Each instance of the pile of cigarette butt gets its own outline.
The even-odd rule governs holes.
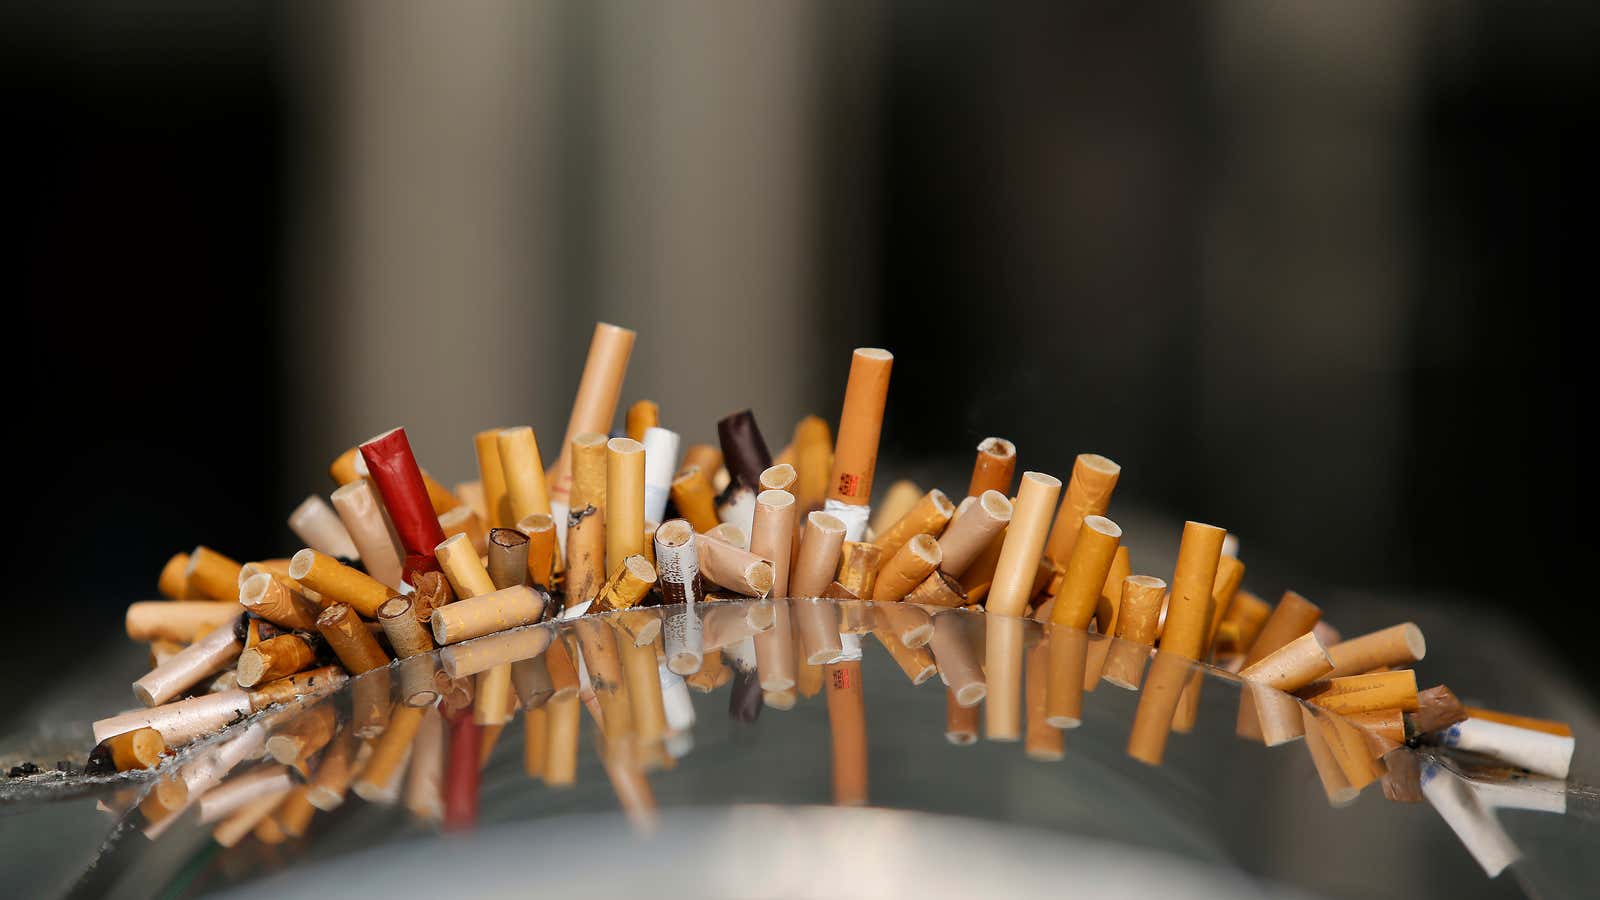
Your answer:
[[[1102,682],[1141,693],[1127,752],[1146,763],[1160,764],[1169,733],[1193,727],[1205,672],[1234,672],[1242,685],[1239,736],[1273,747],[1303,737],[1332,802],[1346,802],[1375,780],[1392,800],[1419,800],[1418,746],[1449,749],[1472,764],[1565,779],[1574,746],[1566,725],[1462,706],[1444,685],[1419,689],[1416,669],[1426,643],[1412,622],[1343,640],[1311,601],[1289,591],[1273,606],[1242,587],[1246,568],[1225,528],[1187,521],[1171,580],[1133,572],[1121,527],[1106,516],[1121,467],[1101,455],[1080,454],[1067,480],[1017,468],[1018,448],[998,436],[979,443],[970,479],[958,496],[897,481],[870,506],[893,355],[880,349],[854,350],[837,431],[816,415],[800,421],[775,457],[748,409],[717,422],[719,445],[683,446],[648,399],[627,406],[622,436],[610,437],[635,334],[625,328],[597,325],[566,432],[549,460],[531,427],[490,428],[473,436],[479,479],[447,488],[421,468],[401,427],[337,455],[331,501],[311,495],[288,518],[305,547],[289,557],[242,562],[204,546],[171,557],[157,579],[162,599],[130,605],[127,636],[149,645],[154,667],[132,683],[138,708],[95,721],[91,774],[154,767],[180,748],[266,711],[327,695],[357,676],[388,669],[399,687],[384,678],[380,720],[340,742],[331,711],[274,726],[281,766],[249,776],[263,782],[219,807],[234,841],[294,803],[308,812],[277,819],[303,824],[325,782],[363,778],[380,794],[403,753],[385,753],[382,735],[428,727],[478,729],[475,749],[519,710],[529,711],[529,741],[572,729],[582,705],[606,733],[671,735],[660,726],[663,685],[674,678],[705,692],[732,682],[731,714],[750,721],[765,707],[784,710],[823,687],[859,693],[860,641],[870,633],[914,683],[939,675],[948,693],[946,735],[955,744],[986,738],[1021,741],[1036,759],[1060,758],[1063,731],[1081,724],[1083,695]],[[553,751],[544,777],[560,784]]]

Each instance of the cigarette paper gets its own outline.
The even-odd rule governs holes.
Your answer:
[[[231,624],[244,611],[237,602],[195,601],[143,601],[130,604],[125,615],[125,629],[129,638],[136,641],[172,640],[187,643],[193,641],[226,623]]]
[[[551,514],[551,501],[535,435],[529,426],[522,426],[500,430],[496,437],[510,517],[494,527],[509,527],[531,514]]]
[[[349,605],[364,617],[375,618],[378,608],[396,592],[369,576],[309,547],[294,554],[289,569],[289,577],[321,595],[325,602]]]
[[[435,641],[441,645],[452,644],[539,621],[545,606],[545,596],[526,586],[518,586],[459,600],[433,611],[431,623]]]
[[[215,694],[208,694],[177,701],[148,709],[131,711],[95,721],[92,726],[94,738],[97,743],[113,735],[145,727],[157,729],[170,748],[186,744],[200,736],[217,730],[249,714],[251,710],[249,699],[244,691],[236,689]]]
[[[929,644],[941,679],[958,705],[965,708],[976,707],[988,693],[983,670],[975,655],[969,629],[977,626],[960,613],[951,612],[933,616],[933,631]]]
[[[1494,711],[1476,707],[1463,707],[1467,717],[1475,719],[1485,720],[1560,736],[1571,737],[1573,733],[1570,725],[1562,722]],[[1422,694],[1427,692],[1419,692],[1419,701]]]
[[[445,539],[433,504],[403,428],[395,428],[361,444],[360,449],[371,478],[395,527],[405,554],[403,566],[407,581],[413,572],[434,570],[433,549]]]
[[[190,592],[215,601],[237,601],[240,564],[233,560],[204,546],[198,546],[190,553],[186,576],[186,581]]]
[[[634,437],[630,431],[630,437],[641,442],[645,455],[645,492],[644,515],[646,520],[659,522],[663,518],[677,467],[680,438],[676,432],[657,427],[650,427],[642,432],[642,437]]]
[[[1427,651],[1422,631],[1413,623],[1407,622],[1328,646],[1328,652],[1335,665],[1328,677],[1339,677],[1361,674],[1383,667],[1397,667],[1411,664],[1421,660]]]
[[[917,505],[924,496],[924,490],[914,482],[906,479],[902,479],[892,483],[881,500],[873,510],[868,531],[875,535],[886,531],[896,522]]]
[[[348,675],[336,664],[294,674],[262,686],[248,695],[251,708],[258,711],[276,704],[287,703],[300,698],[325,696],[340,688],[348,679]]]
[[[941,562],[940,544],[929,533],[918,533],[901,545],[892,558],[885,562],[879,572],[872,590],[871,599],[877,602],[885,602],[901,600],[934,572]]]
[[[1484,719],[1468,718],[1447,727],[1437,738],[1439,745],[1483,754],[1535,773],[1564,780],[1568,775],[1575,744],[1573,737],[1518,727]]]
[[[289,676],[313,666],[316,660],[316,650],[305,640],[296,634],[284,634],[263,641],[243,651],[238,657],[237,682],[240,687],[249,688]]]
[[[634,331],[605,323],[597,323],[563,440],[561,453],[548,474],[550,492],[553,500],[565,500],[572,488],[572,463],[570,449],[573,438],[582,433],[609,434],[615,414],[635,337]]]
[[[227,666],[239,655],[242,645],[235,635],[234,623],[230,621],[216,627],[189,646],[168,658],[132,685],[135,696],[148,707],[158,706],[177,696]]]
[[[1045,552],[1053,561],[1065,565],[1070,558],[1073,547],[1080,533],[1080,525],[1087,516],[1103,516],[1109,505],[1110,498],[1120,475],[1120,465],[1100,455],[1087,453],[1078,455],[1055,518]]]
[[[844,399],[827,499],[857,506],[869,505],[893,355],[879,348],[859,348],[854,351]]]
[[[313,494],[306,497],[291,513],[288,519],[288,525],[304,544],[331,556],[348,559],[359,559],[358,550],[345,526],[331,506],[318,495]]]

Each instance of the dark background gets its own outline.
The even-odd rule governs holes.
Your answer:
[[[1574,314],[1591,276],[1588,219],[1596,145],[1595,12],[1584,4],[1397,4],[1385,12],[1082,8],[1050,2],[967,8],[888,2],[813,7],[801,161],[817,200],[801,226],[809,268],[799,313],[816,321],[816,349],[769,373],[735,344],[721,357],[739,377],[793,380],[800,408],[763,413],[770,433],[807,408],[835,417],[848,347],[881,344],[897,354],[885,459],[965,458],[979,436],[1000,432],[1023,447],[1024,466],[1066,475],[1073,452],[1097,449],[1125,466],[1119,502],[1226,525],[1284,578],[1381,592],[1416,591],[1506,613],[1539,633],[1574,672],[1592,672],[1593,600],[1583,585],[1588,542],[1579,525],[1576,358],[1583,332]],[[6,669],[35,674],[82,664],[94,641],[116,635],[125,603],[151,596],[163,560],[201,541],[245,560],[294,550],[283,519],[339,450],[378,428],[361,418],[307,410],[295,371],[316,357],[299,330],[307,311],[336,320],[343,296],[302,293],[296,251],[323,223],[305,195],[338,186],[316,167],[330,119],[313,101],[340,45],[328,36],[384,9],[213,2],[43,6],[0,13],[0,72],[6,121],[9,435],[12,508],[5,543],[13,629]],[[557,92],[561,289],[538,299],[578,346],[555,381],[528,386],[542,432],[560,431],[589,322],[602,315],[629,324],[661,314],[662,297],[636,296],[637,310],[592,296],[604,260],[585,200],[610,188],[585,160],[609,135],[590,103],[607,80],[582,74],[615,22],[580,5],[557,4],[547,20],[572,75]],[[435,466],[449,482],[472,477],[466,434],[449,434],[461,453]],[[631,383],[624,400],[669,390]]]

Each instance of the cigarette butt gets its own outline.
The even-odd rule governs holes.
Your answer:
[[[530,584],[547,589],[553,586],[552,576],[557,546],[555,523],[551,516],[543,514],[533,514],[518,522],[516,527],[529,538],[528,551],[528,579]]]
[[[358,480],[363,477],[356,465],[360,455],[358,448],[352,447],[345,450],[330,463],[329,474],[336,483],[342,486]]]
[[[1355,713],[1394,708],[1409,711],[1417,710],[1419,706],[1415,675],[1410,669],[1326,679],[1307,686],[1300,694],[1311,703],[1337,714]]]
[[[695,543],[699,574],[712,583],[745,596],[763,598],[771,593],[775,577],[772,563],[754,553],[708,535],[699,536]],[[688,532],[690,528],[688,521],[676,520],[661,526],[666,528],[681,524],[683,531]],[[664,545],[658,542],[657,553],[659,559]]]
[[[368,629],[348,604],[336,603],[324,610],[317,620],[317,628],[346,669],[353,675],[358,675],[376,668],[384,667],[391,661]]]
[[[446,539],[459,535],[465,537],[474,551],[481,556],[487,553],[487,540],[489,528],[471,509],[465,506],[460,506],[447,512],[439,517],[440,528]]]
[[[797,508],[795,495],[779,490],[767,490],[758,495],[751,540],[751,552],[771,562],[773,576],[772,595],[779,598],[788,597]],[[781,691],[793,688],[796,680],[793,628],[790,607],[786,600],[780,599],[774,603],[774,627],[754,637],[760,682],[764,691]]]
[[[359,558],[359,552],[351,536],[335,511],[319,495],[313,494],[306,497],[291,513],[288,519],[288,525],[304,544],[328,555],[339,558],[354,559]]]
[[[670,495],[680,514],[690,522],[697,532],[703,532],[715,527],[719,523],[714,500],[714,491],[705,471],[694,465],[689,465],[681,470],[671,484]]]
[[[547,705],[547,749],[543,774],[545,785],[553,787],[569,786],[576,783],[580,712],[578,698],[574,696],[554,699]]]
[[[425,470],[419,470],[432,510],[436,516],[441,516],[450,511],[466,504],[443,484],[433,477]]]
[[[503,462],[500,455],[499,438],[503,429],[495,428],[478,432],[474,436],[474,446],[485,506],[488,511],[486,522],[491,527],[502,527],[517,520],[512,515]]]
[[[483,743],[486,748],[492,748],[492,741],[488,729],[503,727],[512,717],[511,669],[509,662],[496,665],[476,674],[473,714],[474,721],[485,728]],[[498,737],[498,730],[493,735]]]
[[[1575,745],[1574,737],[1511,725],[1496,721],[1469,717],[1446,728],[1437,739],[1440,745],[1486,755],[1532,772],[1560,779],[1567,778]]]
[[[1048,687],[1053,678],[1051,658],[1056,641],[1052,639],[1027,650],[1024,668],[1024,700],[1026,707],[1026,723],[1024,735],[1024,751],[1029,758],[1041,761],[1057,761],[1064,758],[1064,740],[1060,728],[1048,714],[1047,707]],[[1081,702],[1080,709],[1070,720],[1073,728],[1081,722]],[[1081,673],[1073,682],[1081,687]],[[1061,629],[1062,637],[1067,635],[1066,629]],[[1075,632],[1074,637],[1085,636]]]
[[[953,515],[949,525],[939,537],[941,552],[940,570],[954,578],[959,578],[966,573],[979,556],[995,541],[1012,518],[1013,511],[1011,502],[998,491],[986,490],[981,495],[964,499]]]
[[[247,695],[251,708],[258,711],[276,704],[286,703],[302,697],[318,697],[327,695],[341,687],[348,679],[348,675],[337,665],[331,665],[295,674],[264,685]]]
[[[634,331],[606,323],[597,323],[563,440],[561,453],[547,475],[552,499],[564,499],[570,493],[573,477],[570,449],[573,438],[582,433],[609,433],[615,414],[635,337]]]
[[[1130,557],[1128,547],[1124,544],[1119,543],[1107,574],[1102,584],[1094,615],[1097,632],[1109,636],[1116,634],[1117,625],[1125,581],[1132,574]]]
[[[221,693],[202,695],[147,709],[126,712],[94,722],[92,726],[94,739],[97,743],[115,734],[147,727],[157,729],[169,747],[179,747],[202,735],[216,731],[251,712],[250,700],[244,691],[235,689]]]
[[[872,589],[871,600],[878,602],[894,601],[903,599],[938,569],[942,558],[939,544],[935,538],[927,533],[918,533],[905,542],[881,568]]]
[[[414,599],[406,596],[397,596],[385,602],[378,610],[378,620],[397,657],[406,658],[431,652],[434,648],[431,634],[423,621],[418,619],[414,607]]]
[[[172,600],[186,600],[191,599],[188,581],[189,553],[175,553],[162,568],[157,585],[159,593]]]
[[[1245,565],[1235,556],[1223,551],[1220,557],[1212,588],[1212,612],[1205,645],[1207,656],[1215,650],[1218,629],[1227,612],[1231,607],[1245,572]],[[1225,546],[1232,534],[1224,537]]]
[[[695,466],[701,469],[709,480],[713,474],[723,467],[723,456],[721,450],[712,445],[702,443],[690,445],[684,449],[682,463],[679,473],[691,466]]]
[[[987,687],[985,699],[985,737],[992,741],[1016,741],[1022,739],[1022,680],[1028,623],[1016,616],[991,614],[984,616],[985,638],[984,669]]]
[[[1475,719],[1483,720],[1564,737],[1573,737],[1573,732],[1571,726],[1563,722],[1495,711],[1477,707],[1464,707],[1466,716]]]
[[[195,601],[163,601],[137,601],[129,605],[125,618],[126,633],[130,639],[137,641],[170,640],[189,643],[222,625],[236,620],[243,610],[237,602]]]
[[[979,497],[986,491],[993,490],[1004,496],[1009,496],[1014,475],[1017,454],[1015,445],[1011,441],[998,437],[987,437],[977,445],[977,453],[969,484],[967,496]]]
[[[566,639],[557,634],[552,640],[545,654],[545,661],[553,689],[551,700],[568,697],[576,698],[579,688],[579,677],[569,651]]]
[[[1379,778],[1382,773],[1362,736],[1361,731],[1352,724],[1340,717],[1331,716],[1318,722],[1322,727],[1322,735],[1351,788],[1358,792]]]
[[[224,847],[232,847],[253,831],[260,822],[272,813],[289,791],[290,787],[284,786],[275,792],[256,798],[240,808],[213,829],[213,838]]]
[[[1293,591],[1286,591],[1263,625],[1245,655],[1244,665],[1248,667],[1289,642],[1310,631],[1321,615],[1320,608]],[[1242,738],[1260,740],[1259,722],[1251,704],[1251,697],[1246,693],[1241,698],[1236,730]]]
[[[873,530],[876,536],[874,542],[882,549],[885,560],[892,560],[900,549],[916,536],[924,535],[936,540],[950,522],[955,512],[955,506],[943,492],[935,488],[924,495],[906,512],[881,531]]]
[[[294,634],[285,634],[264,641],[242,652],[238,658],[237,675],[239,687],[249,688],[288,676],[314,666],[317,652],[304,639]]]
[[[528,583],[528,559],[529,539],[519,530],[512,528],[498,528],[491,531],[487,543],[487,567],[491,582],[497,590],[504,588]]]
[[[402,659],[398,667],[400,700],[410,706],[430,707],[439,699],[439,680],[444,677],[440,672],[435,657],[427,652]]]
[[[1406,716],[1408,737],[1421,735],[1440,731],[1452,724],[1464,720],[1468,715],[1466,708],[1446,686],[1438,685],[1418,692],[1418,710]]]
[[[1161,766],[1174,713],[1184,686],[1193,668],[1193,662],[1182,655],[1159,649],[1154,656],[1141,691],[1127,747],[1128,756],[1152,766]]]
[[[436,708],[425,708],[412,743],[411,759],[407,768],[404,791],[404,802],[409,812],[417,819],[424,822],[433,822],[442,819],[444,807],[443,788],[447,750],[447,737],[443,717]]]
[[[1261,738],[1269,746],[1277,746],[1299,737],[1303,732],[1299,705],[1287,692],[1298,690],[1325,676],[1333,665],[1325,648],[1313,633],[1308,632],[1242,670],[1239,675],[1252,689],[1248,690],[1257,716]]]
[[[246,578],[240,588],[240,605],[257,616],[282,627],[304,631],[312,630],[321,609],[297,589],[297,583],[287,577],[269,572],[259,572]]]
[[[92,760],[98,757],[107,760],[117,772],[149,768],[158,764],[162,755],[167,752],[167,745],[160,732],[153,728],[143,727],[110,736],[101,741],[90,755]]]
[[[987,685],[983,670],[973,649],[973,641],[968,632],[976,623],[969,622],[962,614],[953,612],[935,615],[929,645],[941,679],[958,705],[965,708],[975,708],[987,695]]]
[[[951,745],[966,746],[976,743],[978,737],[979,709],[976,705],[963,707],[956,699],[954,691],[946,689],[946,715],[945,738]]]
[[[549,711],[543,707],[527,710],[524,714],[524,772],[530,778],[542,778],[545,771],[548,752],[548,721]]]
[[[1108,458],[1091,453],[1076,456],[1073,470],[1056,513],[1049,540],[1044,551],[1055,563],[1066,565],[1079,536],[1081,523],[1088,516],[1104,516],[1120,475],[1120,466]]]
[[[239,563],[202,545],[195,548],[189,555],[186,577],[189,592],[214,601],[234,601],[238,600]]]
[[[1375,758],[1382,759],[1391,750],[1404,744],[1406,740],[1403,711],[1396,709],[1387,709],[1347,715],[1345,719],[1370,736],[1368,743],[1369,748],[1374,750]]]
[[[827,499],[858,506],[869,505],[893,356],[887,351],[876,348],[859,348],[854,351],[842,408]]]
[[[372,755],[351,788],[362,799],[373,803],[392,802],[395,798],[392,792],[400,768],[404,765],[423,718],[424,709],[397,704],[390,711],[389,725],[374,745]]]
[[[447,577],[456,595],[463,600],[492,593],[497,590],[477,551],[466,536],[458,534],[448,538],[433,549],[440,568]]]
[[[874,535],[888,531],[895,523],[913,509],[925,497],[924,490],[913,481],[902,479],[892,483],[873,511],[869,529]]]
[[[266,739],[265,748],[268,755],[283,766],[294,766],[307,760],[328,745],[333,738],[336,730],[336,717],[331,705],[323,703],[298,712],[287,721],[274,727],[273,734]]]
[[[544,608],[544,596],[524,584],[462,599],[435,610],[430,621],[435,641],[440,645],[448,645],[540,621]]]
[[[385,585],[368,575],[307,547],[296,553],[292,559],[289,570],[289,577],[321,595],[326,603],[348,605],[365,617],[375,618],[378,609],[394,592]]]
[[[1361,674],[1380,668],[1405,666],[1420,661],[1426,653],[1426,643],[1420,628],[1413,623],[1407,622],[1334,644],[1327,648],[1334,665],[1328,677],[1339,677]]]
[[[863,690],[860,662],[855,660],[825,666],[824,675],[831,736],[834,803],[841,806],[859,806],[868,803],[868,769]]]
[[[1098,515],[1092,514],[1082,518],[1079,525],[1079,534],[1073,542],[1067,566],[1067,574],[1054,605],[1050,621],[1059,628],[1085,631],[1094,617],[1102,594],[1102,590],[1115,558],[1122,532],[1115,522]]]
[[[627,436],[635,441],[643,441],[643,436],[646,430],[660,425],[660,412],[659,407],[655,402],[648,400],[638,400],[629,406],[625,419],[625,425]]]
[[[531,514],[551,514],[550,497],[535,435],[531,427],[519,426],[498,431],[496,438],[509,510],[509,518],[495,527],[509,527]]]
[[[355,547],[368,575],[390,588],[398,590],[401,584],[403,556],[399,537],[371,482],[360,477],[334,491],[330,499]]]
[[[968,598],[962,593],[960,584],[956,579],[941,571],[934,571],[904,598],[904,602],[911,604],[948,608],[957,608],[966,606]]]
[[[1221,555],[1221,546],[1226,533],[1225,529],[1197,522],[1185,522],[1168,602],[1166,622],[1161,631],[1161,647],[1190,659],[1199,659],[1205,648],[1213,603],[1212,592]]]
[[[1022,615],[1027,605],[1038,570],[1052,508],[1061,488],[1060,480],[1040,472],[1025,472],[1022,477],[1018,495],[995,570],[986,605],[988,614],[1013,617]]]
[[[487,524],[490,520],[490,516],[481,479],[479,480],[460,482],[455,485],[452,492],[462,504],[470,508],[479,518]]]
[[[567,519],[567,602],[569,606],[593,599],[605,581],[607,571],[605,567],[607,504],[607,442],[603,434],[581,433],[572,440],[573,473],[570,512]]]
[[[751,497],[760,490],[760,477],[762,472],[772,465],[771,455],[751,410],[745,409],[724,417],[717,422],[718,436],[725,466],[731,477],[735,493],[741,493]]]
[[[645,501],[644,514],[647,521],[659,521],[663,518],[673,479],[677,469],[680,442],[680,436],[675,432],[659,427],[652,427],[645,430],[640,437],[629,436],[643,445],[645,457]]]
[[[433,549],[444,540],[428,482],[416,462],[404,428],[394,428],[359,444],[362,459],[399,537],[404,554],[403,577],[409,577],[410,573],[434,570]],[[451,506],[456,505],[446,490],[435,482],[436,490],[448,498]],[[372,612],[363,610],[363,615],[372,616]]]
[[[1317,716],[1310,709],[1300,708],[1306,738],[1305,743],[1330,805],[1336,807],[1347,806],[1355,800],[1359,793],[1350,783],[1340,767]]]
[[[882,547],[872,543],[846,540],[841,547],[836,581],[853,597],[863,599],[872,598],[880,570],[889,558]]]
[[[136,697],[147,706],[157,706],[170,700],[227,666],[239,655],[242,645],[235,635],[234,622],[224,622],[181,651],[177,652],[132,684],[132,689]]]
[[[794,461],[797,477],[794,492],[799,511],[805,514],[820,509],[825,501],[831,473],[833,449],[832,431],[825,420],[811,414],[796,424],[793,434]]]
[[[541,654],[513,662],[511,668],[513,687],[523,710],[536,710],[546,704],[554,692],[554,685],[549,673],[548,664]]]
[[[979,604],[985,600],[990,590],[1009,526],[1003,527],[987,547],[979,553],[959,578],[962,593],[966,595],[973,604]]]
[[[1234,598],[1218,630],[1216,646],[1220,653],[1244,653],[1256,639],[1272,611],[1272,607],[1253,593],[1242,589],[1235,592]]]

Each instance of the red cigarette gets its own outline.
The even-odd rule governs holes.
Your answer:
[[[448,764],[445,778],[443,828],[448,831],[468,831],[474,827],[477,820],[480,769],[479,765],[481,729],[473,720],[470,708],[451,719]]]
[[[434,548],[445,539],[422,476],[403,428],[396,428],[360,444],[359,449],[402,543],[406,556],[403,567],[403,578],[410,583],[416,573],[440,570],[434,556]]]

